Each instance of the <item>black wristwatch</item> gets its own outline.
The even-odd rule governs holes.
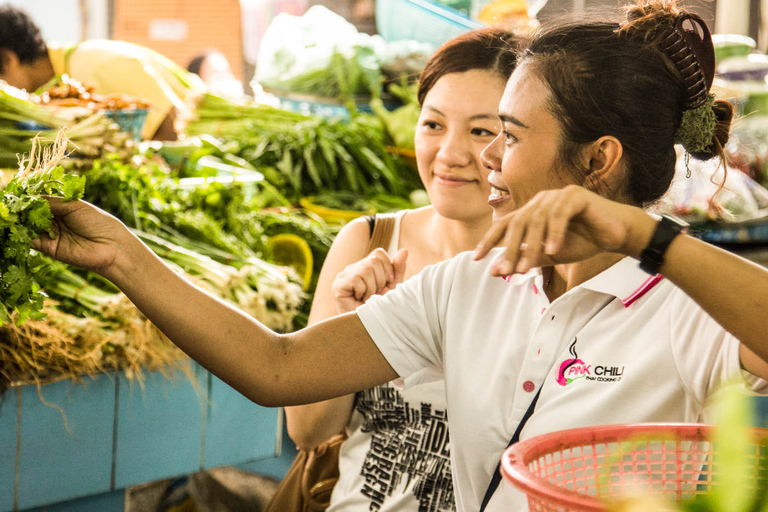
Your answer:
[[[652,275],[657,274],[664,261],[664,256],[669,246],[676,236],[682,232],[687,231],[688,224],[681,220],[669,215],[663,215],[656,228],[649,244],[641,253],[639,267],[646,272]]]

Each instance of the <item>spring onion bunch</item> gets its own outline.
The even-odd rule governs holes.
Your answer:
[[[32,138],[39,137],[38,145],[51,145],[60,130],[65,129],[68,137],[67,147],[70,156],[93,157],[112,151],[117,151],[125,147],[130,136],[123,131],[102,113],[81,107],[53,107],[41,105],[33,101],[34,96],[0,81],[0,167],[15,168],[18,164],[17,154],[29,154],[32,149]]]

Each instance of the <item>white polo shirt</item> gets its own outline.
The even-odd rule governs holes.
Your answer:
[[[704,421],[704,402],[720,383],[740,375],[739,343],[674,284],[658,276],[652,277],[638,268],[637,261],[628,257],[550,303],[542,288],[540,269],[506,279],[490,276],[490,264],[502,250],[498,249],[482,261],[472,262],[473,253],[466,253],[426,269],[384,296],[375,296],[356,311],[377,346],[407,386],[439,377],[445,377],[455,494],[458,510],[477,511],[502,454],[538,388],[544,384],[535,412],[523,430],[521,439],[554,431],[591,425],[659,421],[692,422]],[[510,484],[502,483],[491,501],[487,511],[526,510],[525,497]],[[766,382],[753,379],[752,389],[762,389]]]

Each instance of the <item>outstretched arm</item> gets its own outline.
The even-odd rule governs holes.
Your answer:
[[[117,285],[149,319],[180,348],[213,373],[252,400],[266,406],[291,405],[318,401],[364,389],[394,379],[397,375],[381,354],[354,312],[291,334],[277,334],[250,317],[192,284],[166,265],[118,220],[84,202],[64,203],[51,199],[58,236],[52,240],[45,237],[37,243],[37,248],[59,260],[96,271]]]
[[[477,257],[482,257],[499,241],[507,249],[494,268],[494,272],[499,275],[528,271],[531,267],[578,262],[604,252],[621,253],[638,259],[650,241],[658,221],[639,208],[611,201],[577,186],[570,186],[563,189],[542,192],[522,208],[505,216],[495,224],[479,247]],[[678,235],[669,246],[660,272],[685,292],[724,328],[742,342],[741,356],[743,366],[755,375],[768,378],[768,287],[768,270],[745,259],[687,235]]]

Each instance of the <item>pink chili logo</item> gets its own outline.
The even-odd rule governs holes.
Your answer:
[[[569,351],[572,356],[572,358],[565,360],[561,363],[556,381],[562,386],[566,386],[575,380],[590,375],[590,369],[591,365],[588,365],[578,357],[575,347],[578,338],[574,338],[574,340],[570,347]]]

